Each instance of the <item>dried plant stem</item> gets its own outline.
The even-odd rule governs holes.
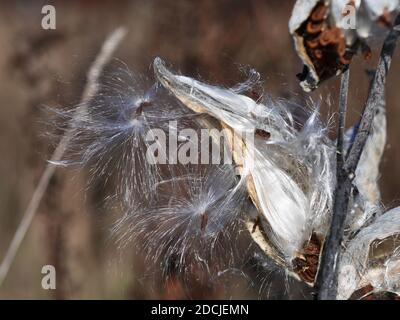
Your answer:
[[[49,184],[50,180],[54,174],[56,167],[53,163],[57,161],[61,160],[67,146],[71,138],[71,134],[68,130],[60,141],[53,154],[50,161],[41,177],[15,234],[7,251],[0,268],[0,287],[7,275],[13,261],[34,217],[36,212]],[[83,91],[81,101],[81,105],[85,106],[98,91],[99,84],[98,80],[102,73],[105,66],[126,34],[125,28],[120,27],[111,33],[104,42],[100,51],[90,68],[87,74],[87,82]]]
[[[339,105],[338,131],[337,142],[337,151],[338,167],[342,166],[344,162],[344,157],[345,153],[344,146],[344,142],[346,122],[347,109],[347,105],[349,86],[350,70],[351,69],[347,68],[342,75],[341,82],[340,92]]]
[[[337,187],[335,196],[334,211],[333,216],[342,218],[339,213],[342,212],[347,212],[347,202],[341,199],[348,199],[348,185],[346,182],[346,175],[343,171],[344,163],[344,143],[345,125],[347,110],[347,105],[349,85],[349,78],[350,72],[348,67],[342,75],[340,88],[339,107],[338,130],[336,154],[337,158]],[[326,257],[324,254],[321,261],[322,264],[318,276],[316,285],[318,289],[319,281],[325,281],[325,277],[321,278],[323,275],[322,271]],[[331,234],[335,234],[340,231],[332,228],[336,227],[341,228],[341,224],[335,223],[333,218],[331,228]],[[325,254],[329,252],[326,245],[323,250]],[[329,240],[324,243],[327,244]]]
[[[338,282],[338,268],[340,260],[340,254],[343,237],[345,221],[347,215],[352,183],[358,163],[371,130],[374,117],[377,108],[384,97],[386,79],[400,32],[400,14],[396,19],[394,26],[385,40],[377,68],[360,122],[354,142],[345,161],[337,168],[337,185],[335,193],[334,206],[330,232],[325,242],[322,255],[321,264],[316,283],[317,295],[317,299],[322,300],[332,300],[336,299]]]

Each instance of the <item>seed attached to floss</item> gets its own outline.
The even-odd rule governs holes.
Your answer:
[[[135,111],[135,115],[138,116],[143,114],[143,111],[145,107],[148,107],[152,105],[150,101],[142,101],[136,109]]]
[[[318,49],[314,51],[315,57],[317,60],[321,60],[323,58],[323,54],[322,50]]]
[[[303,252],[294,259],[292,263],[293,263],[294,271],[298,274],[300,278],[309,283],[314,283],[318,269],[319,261],[319,257],[322,244],[314,232],[311,238],[304,246]]]
[[[384,13],[379,17],[378,22],[381,25],[388,28],[388,29],[392,28],[392,17],[390,12],[386,9],[385,9]]]
[[[351,62],[351,58],[350,56],[345,54],[344,56],[340,57],[340,62],[344,65],[349,65]]]
[[[255,135],[260,138],[267,140],[271,137],[271,134],[268,132],[262,129],[256,129],[255,131]]]
[[[321,35],[319,39],[320,39],[320,43],[322,46],[326,46],[332,44],[337,44],[340,42],[341,36],[341,32],[339,28],[335,27],[333,28],[329,28],[324,31]]]
[[[253,233],[257,230],[256,229],[260,224],[260,218],[258,215],[254,222],[252,230],[252,234]]]
[[[252,99],[257,102],[258,101],[262,98],[262,94],[255,89],[253,89],[249,91],[248,96]]]
[[[344,65],[349,65],[352,59],[353,55],[352,53],[347,50],[347,48],[346,43],[344,38],[342,38],[339,43],[338,45],[338,49],[339,59],[340,63]]]
[[[384,292],[374,292],[375,288],[370,284],[367,285],[357,290],[353,293],[349,299],[350,300],[400,300],[400,296],[396,294],[397,293],[382,291]]]
[[[208,223],[208,214],[209,213],[205,212],[201,214],[201,226],[200,228],[202,232],[204,232]]]
[[[307,40],[306,42],[307,46],[311,49],[316,49],[319,45],[319,38],[313,38],[315,39]]]
[[[320,22],[314,23],[313,21],[309,21],[307,24],[306,29],[307,33],[310,34],[316,34],[320,33],[323,29],[324,25],[324,23]]]
[[[368,61],[369,60],[372,58],[372,51],[370,47],[364,42],[361,45],[361,49],[364,59]]]
[[[330,29],[326,29],[320,36],[319,38],[319,42],[322,46],[326,46],[332,43],[331,36],[331,31]]]

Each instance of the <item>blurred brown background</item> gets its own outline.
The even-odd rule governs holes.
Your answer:
[[[72,1],[0,1],[0,249],[0,259],[2,259],[53,148],[48,138],[44,137],[46,114],[42,111],[43,106],[69,106],[78,102],[85,82],[85,74],[106,36],[118,26],[127,26],[129,33],[115,55],[135,71],[151,74],[150,63],[155,56],[162,57],[183,73],[230,86],[243,78],[238,69],[241,65],[254,67],[264,77],[266,90],[275,96],[304,98],[295,76],[303,67],[294,52],[287,25],[294,0],[234,0],[96,1],[92,0]],[[7,278],[0,290],[0,298],[185,298],[177,284],[150,285],[147,267],[131,247],[120,252],[109,238],[107,214],[101,206],[95,193],[83,194],[83,176],[66,170],[58,170],[45,197]],[[400,117],[400,92],[397,88],[400,77],[400,53],[397,53],[390,75],[387,96],[388,100],[389,142],[384,159],[381,183],[386,207],[396,206],[400,197],[400,164],[399,129]],[[231,290],[199,287],[191,297],[208,298],[238,297],[243,298],[287,298],[281,276],[274,280],[269,274],[259,274],[252,279],[260,285],[243,292],[241,281],[234,278]],[[360,57],[352,64],[351,93],[350,103],[352,120],[356,119],[366,96],[368,81],[363,69],[374,66],[377,54],[374,50],[374,60],[366,64]],[[335,113],[337,102],[338,78],[327,83],[311,96],[317,101],[322,96],[324,114]],[[52,263],[57,268],[57,290],[46,291],[41,288],[41,266]],[[41,28],[41,9],[44,4],[54,4],[57,11],[57,29],[48,31]],[[309,297],[302,288],[297,288],[295,297]]]

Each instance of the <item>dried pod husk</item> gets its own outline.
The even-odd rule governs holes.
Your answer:
[[[358,234],[350,241],[347,244],[341,260],[339,269],[338,292],[338,299],[349,299],[355,292],[371,285],[372,289],[368,292],[392,292],[396,294],[400,294],[399,279],[400,260],[398,255],[400,244],[400,208],[398,207],[389,211],[376,219],[374,222],[360,230]]]
[[[371,34],[374,26],[378,24],[389,27],[392,20],[391,14],[398,8],[399,4],[398,0],[386,0],[382,1],[370,0],[298,0],[295,4],[289,24],[289,29],[294,41],[296,50],[304,65],[304,71],[298,76],[305,91],[315,90],[321,82],[341,73],[350,63],[353,57],[360,49],[365,53],[365,57],[370,57],[370,51],[365,41]]]
[[[331,195],[334,186],[332,156],[334,149],[324,135],[324,130],[319,127],[315,112],[300,131],[295,128],[291,113],[282,106],[278,109],[272,105],[259,103],[230,89],[225,89],[205,84],[190,78],[173,74],[167,70],[163,62],[158,57],[154,63],[155,74],[161,84],[180,100],[185,106],[198,113],[205,113],[219,120],[226,130],[226,134],[236,164],[250,196],[259,213],[256,217],[249,216],[246,225],[255,242],[260,246],[262,250],[278,264],[285,267],[290,274],[299,271],[295,276],[311,284],[314,280],[319,253],[326,227],[322,221],[328,220],[332,200]],[[299,267],[296,259],[305,256],[309,266]],[[316,247],[314,239],[318,239]],[[254,139],[248,139],[249,134]],[[306,271],[311,268],[311,272]]]
[[[292,251],[288,250],[292,244],[285,242],[285,238],[277,237],[277,233],[276,229],[280,224],[289,222],[281,221],[274,223],[270,223],[274,217],[269,215],[269,206],[281,205],[293,208],[293,204],[288,204],[282,196],[288,194],[286,191],[279,188],[288,187],[293,192],[289,195],[298,196],[303,202],[304,206],[308,206],[309,204],[304,193],[292,179],[281,170],[274,167],[272,163],[268,164],[268,157],[255,158],[254,163],[255,167],[250,169],[252,174],[246,174],[246,158],[248,149],[245,142],[235,137],[235,131],[227,127],[227,131],[228,141],[236,143],[231,147],[235,162],[239,164],[239,173],[246,178],[246,184],[249,195],[257,209],[258,215],[248,216],[245,224],[253,239],[266,255],[270,257],[276,264],[286,269],[287,274],[312,286],[315,280],[320,260],[320,255],[323,245],[321,234],[312,233],[310,238],[302,238],[303,242],[297,245]],[[271,200],[265,205],[263,197],[259,195],[269,195]],[[285,212],[283,207],[275,208],[277,213]],[[307,232],[304,228],[303,236],[310,234],[310,228]],[[285,187],[276,183],[280,181],[286,184]],[[293,235],[288,235],[287,239],[293,239]],[[264,134],[257,138],[266,139]],[[276,182],[268,185],[268,181],[274,181]],[[261,150],[255,149],[256,153]],[[307,208],[304,212],[311,209]],[[291,225],[295,225],[292,221]]]
[[[357,231],[373,217],[382,214],[381,203],[381,196],[379,186],[380,171],[379,168],[385,148],[387,136],[387,120],[384,100],[379,105],[373,120],[371,133],[368,138],[355,173],[354,186],[354,190],[352,198],[352,204],[346,221],[347,231],[351,233]],[[354,136],[355,127],[353,128],[347,133],[348,137],[346,146],[348,149]]]
[[[304,65],[303,73],[298,76],[302,87],[306,91],[310,91],[316,88],[320,82],[330,78],[341,72],[350,63],[351,53],[347,50],[345,36],[342,30],[329,21],[330,1],[324,1],[298,0],[295,6],[289,24],[290,32],[294,40],[296,50]]]

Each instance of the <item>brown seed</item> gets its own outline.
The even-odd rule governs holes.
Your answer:
[[[368,295],[361,299],[362,300],[393,300],[400,301],[400,296],[397,294],[392,292],[382,291],[380,292],[374,292]]]
[[[142,101],[138,107],[137,107],[135,111],[135,115],[140,115],[142,114],[145,107],[151,106],[151,102],[149,101],[143,101],[143,103]]]
[[[262,96],[261,96],[260,92],[256,91],[258,90],[253,89],[251,90],[250,90],[248,94],[250,98],[254,100],[254,101],[258,101],[260,100]]]
[[[208,215],[206,212],[202,214],[201,217],[201,231],[205,231],[205,229],[208,223]]]
[[[331,30],[329,29],[325,29],[327,30],[323,31],[319,37],[319,42],[322,46],[326,46],[332,43],[331,34]]]
[[[255,232],[257,227],[259,226],[260,222],[260,218],[258,215],[253,225],[252,232],[253,233]]]
[[[323,54],[322,50],[318,49],[314,51],[315,58],[318,60],[321,60],[323,58]]]
[[[362,53],[365,60],[370,60],[372,57],[372,51],[370,47],[365,43],[362,46]]]
[[[388,28],[388,29],[392,28],[392,18],[390,12],[386,9],[385,9],[383,14],[379,17],[378,22],[380,24],[383,26]]]
[[[352,300],[400,300],[400,296],[395,293],[383,291],[375,291],[375,288],[370,284],[367,285],[357,290],[353,293],[349,299]]]
[[[339,28],[335,27],[331,29],[331,39],[332,43],[338,44],[344,37],[341,30]]]
[[[357,290],[353,293],[349,299],[352,300],[357,300],[361,299],[367,295],[369,295],[374,289],[372,285],[370,284],[368,284],[368,285]]]
[[[306,41],[306,45],[311,49],[316,49],[319,45],[319,40],[318,38],[314,38],[314,39]]]
[[[322,5],[318,5],[313,11],[311,15],[311,20],[315,22],[318,22],[326,18],[327,11],[328,9],[326,5],[320,4]]]
[[[314,232],[311,239],[304,244],[303,250],[292,262],[294,271],[298,274],[300,278],[309,283],[314,283],[318,269],[320,251],[321,249],[321,242]]]
[[[319,42],[322,46],[326,46],[330,44],[338,44],[341,40],[341,32],[339,28],[333,27],[335,28],[329,28],[322,32],[320,36],[319,37]]]
[[[320,22],[314,23],[313,21],[309,21],[307,24],[306,28],[306,32],[309,34],[316,34],[320,33],[323,29],[324,25],[324,23]]]
[[[271,137],[271,134],[268,132],[262,129],[256,129],[255,131],[255,135],[260,138],[267,140]]]
[[[340,57],[340,62],[344,65],[349,65],[351,61],[352,57],[352,55],[351,54],[347,54],[347,52],[344,56]]]

